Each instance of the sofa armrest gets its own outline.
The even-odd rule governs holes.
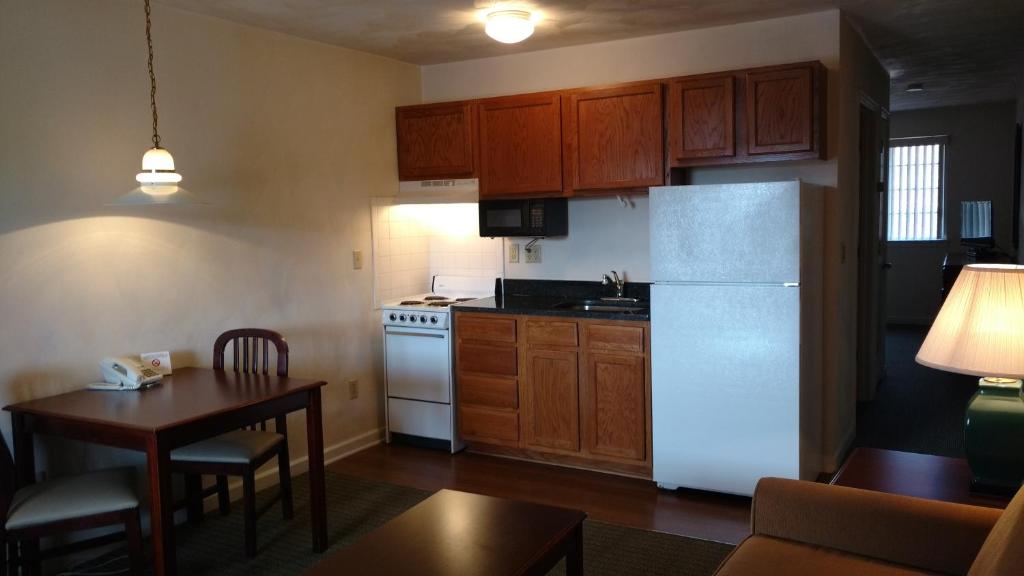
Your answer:
[[[752,505],[751,526],[753,534],[790,540],[946,574],[966,574],[1001,512],[995,509],[914,498],[852,488],[765,477],[757,485]]]

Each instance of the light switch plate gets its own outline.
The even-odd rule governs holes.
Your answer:
[[[359,270],[363,268],[363,256],[362,251],[358,250],[352,250],[352,266],[354,270]]]
[[[511,241],[508,245],[508,263],[514,264],[518,264],[520,261],[519,248],[520,248],[519,244]]]

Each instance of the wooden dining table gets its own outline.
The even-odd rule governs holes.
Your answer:
[[[35,482],[34,439],[35,434],[46,434],[146,452],[149,482],[154,573],[158,575],[176,574],[174,534],[174,503],[170,474],[170,453],[173,449],[298,410],[306,410],[312,538],[312,549],[320,553],[327,548],[326,511],[321,391],[324,381],[198,368],[182,368],[167,376],[155,387],[137,391],[105,391],[81,390],[5,406],[12,416],[18,487]]]

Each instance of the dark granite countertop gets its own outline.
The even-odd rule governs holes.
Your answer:
[[[616,312],[590,311],[555,307],[560,304],[587,299],[597,300],[603,297],[614,296],[614,288],[594,282],[537,280],[504,280],[504,297],[489,297],[452,305],[452,311],[479,312],[509,314],[604,319],[609,320],[649,321],[649,284],[641,283],[627,283],[624,295],[640,300],[638,304],[646,309],[642,312]]]

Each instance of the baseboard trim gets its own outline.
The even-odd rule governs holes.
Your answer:
[[[381,443],[384,437],[384,428],[377,428],[359,435],[343,440],[325,448],[324,453],[325,464],[329,464],[355,453]],[[277,466],[273,465],[257,473],[256,478],[257,491],[278,484],[279,478]],[[292,477],[308,472],[308,455],[292,459],[290,466]],[[230,496],[232,501],[240,499],[242,495],[242,484],[240,479],[234,478],[229,483]],[[217,508],[216,499],[208,498],[204,503],[204,508],[208,511]]]

